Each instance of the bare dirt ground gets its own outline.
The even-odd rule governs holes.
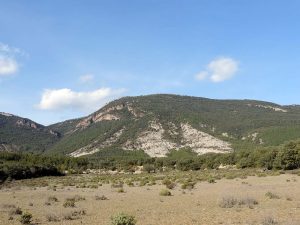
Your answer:
[[[0,225],[7,225],[19,224],[20,215],[10,215],[11,205],[19,207],[24,211],[32,213],[33,217],[33,224],[100,225],[109,225],[111,216],[117,213],[122,212],[135,216],[138,225],[210,225],[222,224],[224,225],[241,224],[257,225],[255,224],[269,225],[273,224],[300,225],[300,177],[292,174],[282,174],[284,175],[263,177],[251,176],[245,179],[224,179],[218,180],[214,183],[202,182],[196,184],[193,190],[183,190],[178,184],[171,192],[173,196],[160,196],[159,192],[166,187],[157,181],[156,185],[131,187],[124,185],[124,193],[120,193],[108,183],[96,188],[77,188],[73,186],[57,186],[56,188],[20,186],[21,182],[11,187],[3,187],[0,191]],[[223,198],[230,199],[231,196],[237,199],[254,199],[259,203],[250,206],[241,204],[228,208],[220,207]],[[86,199],[76,202],[74,208],[63,207],[66,198],[73,196],[78,195]],[[109,200],[96,200],[94,196],[102,196],[106,196]],[[49,196],[55,196],[59,201],[49,201]],[[68,219],[68,215],[75,214],[76,210],[78,215]],[[50,216],[59,221],[47,221]],[[275,196],[269,197],[265,194],[269,192]],[[50,178],[58,181],[62,178]]]

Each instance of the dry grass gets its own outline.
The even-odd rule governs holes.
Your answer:
[[[262,225],[276,225],[279,223],[272,217],[265,217],[262,222]]]
[[[232,208],[236,206],[241,207],[241,206],[245,206],[251,209],[253,209],[255,205],[258,205],[258,201],[256,199],[248,197],[244,198],[238,198],[231,196],[226,196],[228,197],[223,197],[219,204],[220,207],[223,208]]]
[[[108,198],[104,195],[100,196],[96,195],[95,198],[95,200],[108,200]]]
[[[48,198],[48,202],[58,202],[58,200],[56,196],[49,196]]]
[[[223,171],[203,171],[196,173],[181,173],[171,172],[166,174],[148,175],[118,175],[114,176],[108,175],[88,175],[38,179],[11,182],[9,187],[3,187],[0,191],[0,225],[20,225],[20,215],[9,216],[9,211],[20,207],[23,211],[32,213],[32,224],[97,225],[107,225],[111,223],[111,216],[123,212],[136,218],[138,225],[226,225],[242,224],[259,225],[285,224],[289,225],[300,224],[300,182],[293,182],[294,178],[298,178],[297,174],[286,174],[278,176],[256,176],[256,171],[246,179],[244,171],[231,171],[229,178],[223,175]],[[172,197],[165,197],[158,195],[162,189],[169,191],[162,182],[166,178],[172,183],[178,184],[172,190]],[[279,200],[269,200],[265,194],[269,192],[281,197]],[[122,194],[117,193],[118,188],[111,184],[121,184],[126,191]],[[64,202],[68,199],[74,203],[74,207],[63,207]],[[56,189],[38,186],[46,183]],[[205,182],[212,176],[216,183]],[[91,187],[77,188],[75,186],[82,186],[86,183]],[[92,188],[93,184],[101,184],[96,188]],[[45,201],[51,202],[51,205],[45,206]],[[268,215],[276,215],[272,219],[268,219]],[[180,188],[185,184],[186,191]],[[288,178],[292,182],[285,182]],[[190,184],[193,188],[187,188]],[[17,190],[13,187],[21,187]],[[138,185],[143,182],[143,186]],[[106,199],[110,201],[100,201]]]
[[[59,222],[60,220],[60,218],[56,215],[52,214],[48,214],[47,216],[46,214],[46,220],[49,222]]]
[[[64,203],[63,206],[66,208],[74,208],[75,206],[75,199],[73,198],[67,198]]]
[[[268,192],[264,195],[270,199],[280,199],[280,197],[276,194],[269,191],[270,192]]]

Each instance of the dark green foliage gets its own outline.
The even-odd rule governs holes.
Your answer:
[[[32,219],[32,214],[27,212],[26,212],[22,214],[20,220],[21,224],[30,224]]]
[[[300,108],[296,106],[279,106],[272,103],[248,100],[216,100],[194,97],[171,95],[148,95],[150,96],[126,97],[112,102],[90,116],[101,113],[116,106],[125,106],[119,110],[112,110],[111,113],[118,116],[121,120],[94,122],[83,128],[75,128],[82,119],[71,120],[45,127],[27,119],[14,116],[7,116],[0,114],[0,150],[19,150],[41,152],[47,150],[45,155],[0,153],[0,180],[4,180],[9,177],[19,179],[49,175],[60,175],[62,171],[69,170],[76,173],[88,168],[123,170],[127,172],[133,172],[137,166],[143,166],[146,172],[161,171],[166,168],[185,171],[207,169],[217,169],[222,165],[235,165],[239,168],[255,167],[269,169],[294,169],[300,167],[300,142],[291,143],[286,145],[279,145],[286,141],[290,141],[300,137]],[[151,158],[141,150],[131,151],[124,151],[121,146],[126,142],[134,139],[143,131],[149,128],[149,121],[155,121],[159,122],[165,130],[170,130],[175,125],[177,130],[172,133],[167,132],[163,134],[164,138],[171,140],[176,143],[181,143],[182,134],[179,128],[182,123],[188,123],[195,128],[232,143],[235,152],[227,154],[209,154],[198,156],[188,148],[171,151],[166,158]],[[84,146],[91,145],[92,148],[96,148],[123,128],[121,136],[109,147],[101,147],[99,152],[89,156],[73,159],[59,155],[68,154]],[[138,113],[143,113],[142,117],[136,117],[128,110],[128,105]],[[279,107],[288,111],[284,112],[263,107]],[[251,134],[257,133],[257,137],[253,141]],[[222,135],[225,131],[230,137]],[[62,134],[55,132],[53,130],[58,130]],[[50,153],[55,153],[55,157]]]
[[[176,151],[172,151],[167,157],[161,158],[151,158],[147,156],[142,152],[139,154],[133,154],[134,152],[129,152],[121,150],[107,150],[107,156],[98,158],[97,154],[94,158],[90,158],[92,167],[107,169],[117,169],[130,171],[130,168],[143,165],[145,172],[152,172],[160,170],[164,167],[184,171],[206,169],[217,169],[222,165],[224,166],[229,165],[233,166],[235,165],[239,168],[254,168],[277,169],[293,169],[300,168],[300,141],[295,143],[293,141],[292,143],[276,147],[270,147],[266,148],[262,147],[250,150],[244,150],[236,151],[232,153],[224,154],[209,153],[204,155],[199,156],[187,149],[183,149]],[[109,155],[108,153],[115,152],[116,155]]]
[[[192,158],[197,156],[197,153],[193,152],[190,148],[183,148],[185,149],[174,150],[170,151],[167,155],[168,158],[173,159],[177,159]]]
[[[0,113],[0,150],[10,150],[29,151],[42,152],[46,150],[47,148],[51,146],[60,139],[60,133],[54,131],[34,122],[30,120],[11,115],[12,116],[5,116]]]
[[[61,176],[65,170],[79,170],[86,169],[88,165],[88,161],[82,158],[78,159],[74,158],[59,156],[50,156],[40,155],[29,153],[18,153],[0,152],[0,183],[7,179],[9,177],[12,179],[24,179],[45,176]]]
[[[275,167],[281,169],[289,170],[294,169],[296,169],[300,167],[300,143],[298,143],[292,142],[290,143],[283,147],[285,148],[280,149],[275,160]]]
[[[88,156],[87,158],[93,166],[94,168],[107,169],[115,170],[118,169],[125,169],[126,171],[130,171],[133,167],[137,166],[141,166],[148,163],[152,163],[155,159],[152,159],[146,154],[142,151],[125,151],[119,148],[115,147],[110,147],[101,150],[95,154]]]
[[[155,166],[152,164],[144,164],[143,167],[143,171],[147,172],[148,173],[155,172]]]

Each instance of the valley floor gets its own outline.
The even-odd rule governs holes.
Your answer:
[[[13,183],[9,186],[2,187],[0,191],[0,225],[7,225],[20,224],[20,215],[16,215],[15,207],[20,207],[23,211],[30,212],[33,216],[33,224],[96,225],[109,225],[111,216],[122,211],[136,217],[137,225],[220,225],[244,224],[255,225],[259,224],[266,225],[276,224],[295,225],[300,225],[300,176],[292,174],[281,174],[283,175],[261,177],[255,176],[250,176],[246,178],[224,179],[216,180],[216,183],[198,182],[192,190],[184,190],[178,185],[171,190],[172,196],[160,196],[159,192],[166,187],[158,181],[153,185],[137,186],[131,187],[124,184],[124,194],[121,189],[115,188],[108,184],[103,184],[102,186],[85,188],[76,186],[76,180],[80,179],[80,176],[74,176],[51,178],[42,178]],[[77,198],[74,208],[64,207],[65,199],[73,197]],[[108,200],[100,200],[95,197],[107,196]],[[49,186],[41,185],[47,181]]]

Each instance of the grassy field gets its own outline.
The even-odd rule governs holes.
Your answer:
[[[81,224],[94,225],[102,224],[107,225],[111,224],[111,217],[121,212],[134,216],[139,225],[177,225],[200,224],[206,225],[215,224],[247,224],[252,225],[259,224],[266,225],[273,224],[296,225],[300,224],[300,178],[297,171],[292,173],[282,174],[275,172],[266,172],[251,170],[213,170],[198,172],[173,172],[157,174],[117,175],[73,175],[62,177],[48,177],[26,180],[9,182],[2,186],[0,192],[0,225],[21,224],[20,219],[25,212],[32,214],[31,224]]]

